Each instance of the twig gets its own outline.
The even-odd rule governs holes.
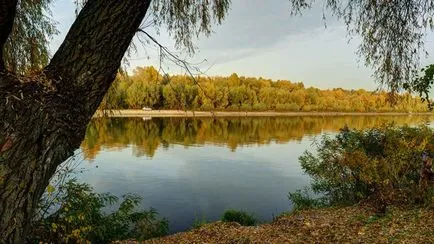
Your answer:
[[[162,62],[164,57],[168,57],[170,61],[171,61],[178,66],[181,67],[186,70],[189,75],[192,79],[193,81],[203,93],[206,97],[214,103],[216,99],[217,98],[209,96],[200,84],[196,79],[192,71],[191,70],[191,66],[192,64],[172,53],[169,49],[161,44],[152,36],[148,33],[142,29],[141,28],[137,30],[139,31],[138,32],[145,34],[151,41],[159,47],[159,54],[160,70],[164,71],[162,68]],[[197,68],[192,68],[202,74],[204,74]],[[173,89],[169,81],[169,86]]]

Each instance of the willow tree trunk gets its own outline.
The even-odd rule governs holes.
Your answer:
[[[5,70],[2,59],[0,63],[0,243],[23,243],[25,238],[34,211],[41,196],[58,165],[71,156],[82,140],[88,123],[115,77],[122,58],[147,11],[151,0],[89,0],[80,13],[65,39],[47,67],[40,73],[31,77],[22,77]],[[0,50],[3,50],[3,46],[12,26],[17,0],[0,0]]]

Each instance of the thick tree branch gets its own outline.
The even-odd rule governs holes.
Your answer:
[[[16,11],[17,4],[17,0],[0,0],[0,71],[4,71],[5,67],[3,57],[3,48],[9,35],[12,30],[13,25]]]
[[[91,104],[88,109],[93,113],[105,93],[114,79],[122,58],[145,15],[150,4],[151,0],[90,0],[86,4],[78,16],[67,35],[63,43],[55,54],[50,63],[46,68],[46,72],[49,77],[56,81],[54,85],[60,93],[80,90],[87,101],[82,102]]]

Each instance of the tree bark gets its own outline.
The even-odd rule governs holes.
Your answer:
[[[4,70],[5,68],[3,57],[3,47],[12,29],[15,16],[16,12],[17,2],[17,0],[0,0],[0,72]]]
[[[151,0],[89,0],[80,13],[49,65],[39,74],[32,77],[22,77],[6,72],[0,72],[0,243],[23,243],[33,214],[38,202],[57,166],[73,154],[74,150],[78,148],[84,136],[87,125],[113,80],[123,56],[147,11]],[[0,34],[3,27],[0,22]],[[2,2],[8,0],[0,0],[0,9]]]

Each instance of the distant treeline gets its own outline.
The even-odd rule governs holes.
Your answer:
[[[315,111],[366,112],[427,112],[427,104],[422,102],[419,97],[403,94],[397,96],[395,106],[390,102],[388,93],[383,91],[373,92],[361,89],[357,90],[346,90],[339,88],[328,90],[321,90],[313,87],[305,88],[302,82],[295,83],[285,80],[273,81],[269,79],[239,76],[235,73],[228,77],[193,77],[185,75],[176,75],[172,76],[162,75],[153,67],[136,68],[132,76],[119,75],[104,100],[102,107],[113,109],[138,109],[144,107],[149,107],[153,109],[206,110],[233,111],[265,111],[269,110],[280,111],[302,111],[306,112]]]

